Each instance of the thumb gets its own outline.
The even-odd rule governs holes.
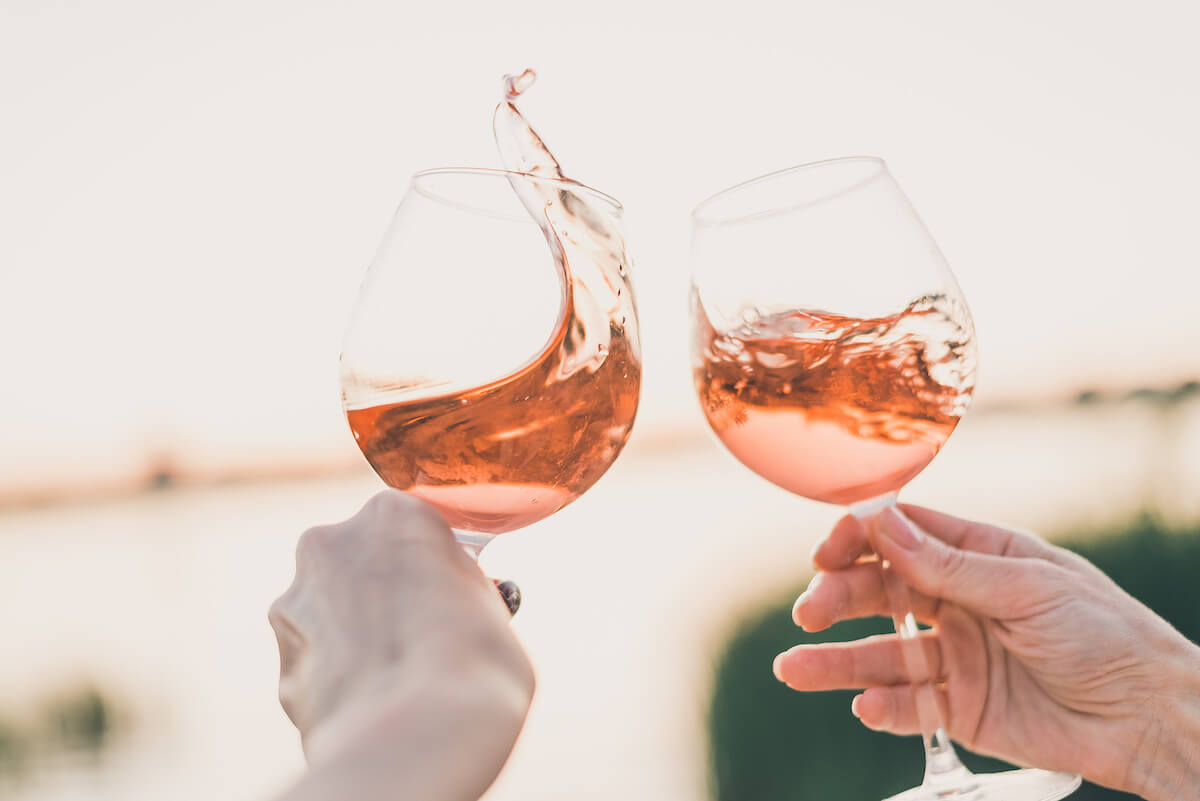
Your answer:
[[[995,555],[963,550],[923,531],[895,507],[887,507],[876,519],[871,538],[877,552],[914,589],[933,598],[950,601],[978,614],[1001,620],[1027,616],[1040,608],[1063,587],[1070,576],[1065,569],[1046,560],[1038,558]]]

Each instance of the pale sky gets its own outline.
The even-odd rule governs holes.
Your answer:
[[[86,3],[0,0],[0,365],[0,487],[20,486],[40,476],[104,476],[141,467],[147,446],[178,447],[202,465],[235,464],[270,457],[318,458],[354,452],[337,396],[337,353],[357,284],[413,171],[443,165],[498,166],[489,133],[501,75],[532,65],[541,76],[523,106],[570,175],[618,197],[625,206],[648,362],[639,431],[703,425],[689,386],[686,357],[688,211],[697,201],[729,184],[793,164],[854,153],[883,156],[943,248],[975,313],[981,352],[980,398],[1017,398],[1091,385],[1170,381],[1200,373],[1200,238],[1200,51],[1193,42],[1200,15],[1191,2],[937,2],[606,4],[337,2]]]

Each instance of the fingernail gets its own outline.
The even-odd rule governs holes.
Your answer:
[[[856,718],[861,719],[860,706],[862,695],[860,694],[853,697],[851,704],[851,712]]]
[[[915,550],[920,546],[924,536],[917,527],[909,521],[895,507],[889,507],[880,514],[880,531],[889,539],[904,550],[910,551]]]
[[[792,614],[793,622],[797,625],[801,625],[799,618],[799,614],[808,597],[808,592],[806,589],[797,599],[793,605]]]
[[[810,552],[809,557],[810,563],[815,564],[817,555],[826,541],[826,539],[822,539],[815,543]]]
[[[802,597],[811,594],[820,584],[824,576],[824,572],[817,572],[810,581],[804,592],[802,593]]]
[[[781,671],[782,662],[786,652],[779,654],[774,658],[772,668],[773,673],[776,679],[782,683],[783,679]]]
[[[792,616],[794,622],[798,625],[802,626],[799,616],[800,611],[802,607],[809,599],[812,593],[818,585],[823,574],[817,573],[811,581],[806,589],[802,592],[793,605]]]

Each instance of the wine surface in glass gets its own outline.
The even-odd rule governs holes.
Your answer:
[[[565,506],[589,488],[612,463],[628,438],[637,408],[640,362],[624,336],[614,331],[606,356],[592,369],[581,369],[564,376],[560,373],[565,357],[572,352],[572,319],[563,323],[544,355],[516,373],[492,384],[451,395],[347,410],[348,422],[365,457],[388,485],[422,497],[437,506],[453,527],[489,533],[501,533],[534,523]]]
[[[933,295],[916,301],[896,315],[878,318],[853,318],[825,312],[795,311],[758,316],[718,334],[696,298],[694,380],[706,418],[726,447],[746,466],[785,489],[816,500],[845,505],[899,490],[931,461],[964,414],[975,382],[969,331],[961,326],[948,298]]]

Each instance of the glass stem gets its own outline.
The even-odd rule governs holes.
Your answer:
[[[493,540],[496,535],[483,533],[454,530],[455,539],[474,560],[478,561],[479,556],[485,547]]]
[[[895,628],[902,645],[901,651],[911,686],[925,750],[925,773],[923,786],[944,790],[947,797],[968,799],[977,787],[972,775],[961,763],[947,734],[934,683],[937,677],[932,674],[913,611],[908,586],[886,560],[880,560],[881,573]],[[879,516],[888,507],[898,510],[895,492],[862,502],[850,507],[851,513],[865,524],[873,547],[878,536]]]

